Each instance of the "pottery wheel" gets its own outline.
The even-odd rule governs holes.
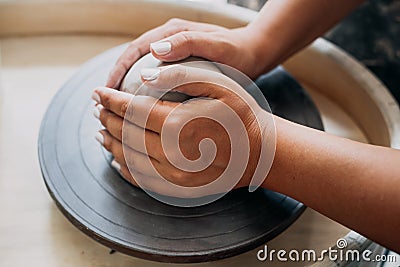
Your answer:
[[[111,67],[126,47],[122,45],[106,51],[83,65],[75,75],[64,85],[53,99],[43,120],[39,140],[39,158],[44,179],[49,192],[60,210],[76,227],[95,240],[117,251],[138,257],[156,261],[169,262],[199,262],[216,260],[236,255],[255,248],[265,243],[283,231],[298,218],[305,208],[303,204],[283,195],[262,189],[250,194],[246,189],[234,190],[216,202],[203,206],[191,208],[174,207],[159,202],[128,183],[110,166],[111,156],[95,140],[94,135],[100,128],[100,124],[92,115],[94,103],[90,98],[93,89],[104,84]],[[274,113],[290,120],[322,130],[322,124],[318,111],[306,93],[283,69],[277,69],[256,81],[269,102]]]

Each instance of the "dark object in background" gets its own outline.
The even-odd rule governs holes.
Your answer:
[[[260,189],[250,194],[246,188],[232,191],[217,201],[200,207],[186,208],[170,206],[157,201],[124,180],[110,165],[112,158],[95,140],[94,136],[100,127],[99,122],[92,115],[94,104],[90,97],[93,88],[104,83],[110,68],[127,45],[122,45],[101,54],[84,65],[62,88],[53,99],[42,122],[39,140],[39,158],[43,176],[49,192],[63,214],[78,228],[92,238],[114,250],[138,257],[163,262],[203,262],[216,260],[240,254],[264,244],[283,231],[296,220],[305,209],[303,204],[286,196],[268,190]],[[284,117],[311,127],[322,129],[319,113],[298,84],[281,68],[257,81],[263,87],[263,93],[268,96],[274,110]],[[286,83],[282,88],[275,85]]]
[[[315,116],[313,111],[318,109],[311,100],[311,98],[307,93],[298,83],[283,67],[279,66],[268,73],[260,76],[255,82],[269,103],[271,110],[273,114],[287,119],[291,121],[317,129],[321,129],[323,128],[321,120],[319,116]],[[299,104],[308,110],[298,111]],[[291,106],[287,103],[298,103],[295,105]]]
[[[325,38],[339,46],[357,59],[372,71],[389,89],[399,104],[400,102],[400,0],[370,0],[356,10],[325,35]],[[229,3],[255,10],[260,10],[267,0],[228,0]]]
[[[388,87],[399,104],[400,102],[400,1],[396,0],[370,0],[355,11],[324,36],[329,40],[341,47],[360,61],[366,66]]]
[[[255,10],[257,10],[257,11],[261,9],[267,0],[228,0],[228,3]]]

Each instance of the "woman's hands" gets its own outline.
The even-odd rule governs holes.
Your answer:
[[[150,52],[157,58],[163,61],[171,62],[183,59],[189,56],[196,56],[228,65],[237,69],[254,79],[264,72],[270,70],[307,45],[326,31],[343,17],[349,13],[365,0],[344,0],[327,2],[315,0],[309,1],[305,0],[297,1],[276,1],[267,2],[256,19],[244,28],[230,29],[210,24],[194,22],[178,19],[172,19],[160,26],[145,33],[133,41],[117,61],[109,76],[106,86],[117,89],[128,69],[142,56]]]
[[[262,186],[292,197],[325,215],[398,252],[400,247],[400,236],[396,235],[400,221],[399,196],[400,151],[392,149],[367,145],[332,136],[276,118],[277,135],[276,154],[271,171]],[[154,56],[164,61],[174,61],[192,55],[227,64],[255,78],[264,70],[272,68],[308,44],[360,4],[363,0],[339,1],[278,1],[272,0],[267,2],[257,19],[245,28],[230,30],[216,26],[173,19],[164,25],[146,33],[134,41],[120,58],[110,75],[107,86],[117,88],[126,72],[135,61],[151,50]],[[149,164],[139,164],[147,157],[156,170],[166,174],[169,180],[178,184],[195,186],[207,183],[220,173],[232,152],[222,145],[226,142],[227,136],[219,127],[205,120],[196,120],[182,130],[179,145],[184,155],[191,159],[197,159],[201,154],[198,148],[199,141],[205,136],[212,137],[218,149],[211,167],[202,171],[210,173],[197,176],[193,173],[180,170],[166,161],[166,156],[160,144],[162,133],[160,126],[169,123],[165,112],[173,110],[179,104],[161,101],[151,102],[156,107],[150,114],[148,122],[144,124],[129,115],[126,132],[136,136],[135,132],[144,133],[142,138],[124,140],[123,118],[131,113],[129,100],[140,109],[151,97],[135,96],[105,88],[96,89],[93,98],[99,103],[97,115],[106,128],[98,138],[105,147],[115,155],[117,166],[125,178],[135,183],[127,165],[131,164],[150,176],[154,170]],[[264,129],[255,130],[251,114],[244,103],[235,99],[234,95],[217,86],[196,85],[196,91],[193,86],[182,86],[179,90],[213,98],[206,103],[211,108],[219,101],[226,103],[242,117],[250,141],[250,155],[259,154],[260,134]],[[249,185],[255,159],[250,158],[245,171],[239,178],[238,186]],[[166,185],[151,179],[143,179],[148,188],[164,194],[175,195],[174,191],[163,191]],[[180,114],[190,114],[190,107],[196,107],[196,102],[189,102],[179,109]],[[124,157],[125,146],[128,151],[128,158]]]
[[[222,193],[236,187],[248,186],[256,169],[262,147],[262,136],[266,127],[265,118],[271,117],[257,105],[255,101],[241,86],[221,73],[184,66],[177,65],[161,68],[147,69],[141,74],[147,90],[173,90],[197,97],[184,103],[179,103],[164,101],[148,96],[133,95],[108,88],[96,88],[93,97],[98,103],[95,114],[106,129],[101,131],[98,139],[106,149],[114,155],[117,167],[125,178],[132,183],[164,195],[185,196],[190,193],[190,197]],[[160,177],[176,185],[190,187],[200,187],[216,180],[220,181],[212,190],[192,192],[183,190],[179,193]],[[263,122],[257,119],[264,118]]]
[[[106,86],[117,89],[120,84],[122,79],[131,66],[142,56],[150,52],[161,61],[170,62],[181,60],[189,56],[198,56],[216,62],[222,63],[238,69],[250,77],[255,78],[260,75],[264,68],[263,64],[259,62],[257,42],[254,34],[249,31],[247,27],[234,29],[229,29],[214,25],[189,21],[178,19],[171,19],[165,24],[145,33],[133,41],[126,50],[120,57],[110,74]]]

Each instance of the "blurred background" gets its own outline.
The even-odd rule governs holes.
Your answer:
[[[338,45],[360,61],[372,71],[390,90],[398,102],[400,102],[400,0],[369,0],[325,35],[325,38]],[[260,10],[267,0],[228,0],[229,3],[249,8],[255,10]]]

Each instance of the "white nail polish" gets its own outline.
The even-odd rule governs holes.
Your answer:
[[[94,118],[95,117],[98,119],[100,119],[100,114],[102,110],[104,107],[103,105],[99,104],[97,105],[96,105],[93,111]]]
[[[99,132],[98,131],[95,137],[95,138],[102,146],[104,143],[104,139],[103,135]]]
[[[100,113],[104,108],[104,106],[100,104],[97,104],[96,107],[99,111]]]
[[[171,43],[169,42],[155,42],[150,44],[151,49],[158,55],[164,55],[168,54],[171,50]]]
[[[111,166],[119,172],[121,171],[121,167],[119,163],[114,159],[111,163]]]
[[[97,105],[93,110],[93,114],[95,118],[100,119],[100,111],[97,107]]]
[[[147,81],[151,81],[157,79],[159,77],[160,73],[160,69],[158,68],[144,68],[142,69],[141,70],[141,75],[143,79]]]
[[[102,102],[101,101],[100,96],[95,92],[93,92],[92,97],[92,99],[98,103]]]

